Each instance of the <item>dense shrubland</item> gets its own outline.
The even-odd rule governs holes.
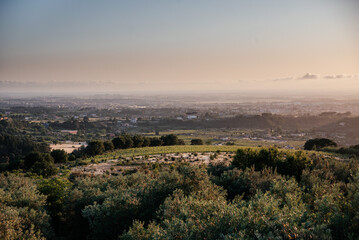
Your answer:
[[[106,175],[94,177],[76,176],[59,176],[50,178],[26,177],[20,174],[8,173],[0,175],[0,239],[200,239],[355,239],[359,234],[359,165],[357,160],[340,160],[314,152],[283,151],[273,148],[267,149],[242,149],[238,150],[231,164],[219,163],[208,166],[197,166],[186,164],[152,164],[140,169],[136,172],[115,176]]]
[[[39,239],[52,238],[54,237],[52,229],[50,225],[51,221],[50,217],[46,209],[46,196],[39,193],[35,181],[22,175],[8,174],[0,174],[0,239]]]

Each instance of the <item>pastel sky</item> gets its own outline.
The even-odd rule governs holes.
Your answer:
[[[340,93],[359,94],[359,5],[357,0],[194,0],[132,0],[126,1],[104,0],[38,0],[34,1],[22,0],[1,0],[0,5],[0,92],[32,91],[63,92],[71,91],[106,92],[145,92],[206,91],[257,91],[280,92],[290,91]]]

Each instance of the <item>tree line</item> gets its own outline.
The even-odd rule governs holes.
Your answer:
[[[181,145],[185,145],[185,142],[177,136],[173,134],[171,134],[159,137],[149,137],[138,135],[123,134],[117,137],[116,137],[111,140],[107,141],[95,140],[89,142],[87,147],[74,153],[78,156],[92,156],[99,155],[107,151],[112,151],[116,149],[121,149],[136,148],[147,147],[166,146]]]
[[[78,159],[89,157],[102,154],[107,151],[112,151],[116,149],[121,149],[147,147],[179,145],[185,145],[184,141],[173,134],[171,134],[159,137],[149,137],[138,135],[123,134],[107,141],[97,140],[93,140],[89,141],[87,147],[84,147],[69,154],[63,150],[50,150],[49,144],[43,143],[38,143],[25,136],[3,135],[0,134],[0,171],[13,170],[17,169],[22,170],[46,177],[51,176],[57,173],[57,169],[55,165]]]

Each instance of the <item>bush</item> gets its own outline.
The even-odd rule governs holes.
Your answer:
[[[152,137],[154,138],[150,138],[150,145],[148,145],[152,147],[155,146],[162,146],[163,144],[163,142],[160,138],[156,137]]]
[[[191,145],[203,145],[203,140],[201,139],[192,139],[191,141]]]
[[[135,135],[132,137],[133,143],[133,147],[138,148],[143,146],[144,141],[144,137],[143,137],[139,135]]]
[[[40,182],[39,182],[38,186],[39,192],[43,194],[47,197],[46,200],[46,208],[52,218],[52,223],[57,234],[61,236],[61,232],[59,230],[59,225],[61,221],[64,221],[66,216],[63,216],[64,204],[65,199],[67,195],[67,192],[70,186],[70,182],[66,179],[56,178],[46,179]]]
[[[184,141],[182,139],[178,139],[178,137],[177,136],[173,134],[170,134],[168,135],[163,136],[159,139],[161,139],[163,143],[163,146],[182,145],[185,145]]]
[[[38,192],[35,182],[28,178],[21,176],[17,176],[13,174],[5,175],[0,173],[0,239],[45,239],[45,237],[52,238],[53,236],[53,232],[50,223],[50,219],[45,210],[45,203],[46,197]]]
[[[55,163],[66,163],[68,159],[68,155],[64,150],[56,149],[54,150],[52,150],[51,155],[53,158]]]
[[[330,231],[326,225],[316,226],[312,223],[308,214],[308,210],[302,200],[300,188],[294,179],[287,180],[280,179],[270,183],[269,190],[264,193],[259,191],[253,198],[247,201],[243,201],[239,199],[233,202],[227,202],[218,189],[213,190],[218,194],[206,195],[194,193],[187,196],[180,190],[175,191],[172,196],[167,198],[158,212],[158,222],[152,222],[147,227],[141,222],[135,221],[132,227],[126,233],[122,235],[122,239],[313,239],[331,239]]]
[[[35,152],[26,156],[24,162],[24,169],[33,173],[44,176],[45,177],[51,176],[57,173],[57,169],[54,166],[54,160],[50,154],[46,153],[43,153]]]
[[[329,139],[323,138],[314,138],[316,139],[311,139],[307,141],[306,142],[304,145],[304,149],[307,150],[315,150],[320,149],[326,147],[337,147],[337,144],[333,141]]]
[[[105,147],[103,142],[98,140],[93,140],[95,141],[90,141],[87,147],[86,148],[86,152],[91,156],[93,156],[101,154],[105,151]]]
[[[105,141],[104,144],[105,151],[113,151],[114,149],[114,145],[112,141]]]
[[[260,171],[268,167],[277,170],[281,174],[292,176],[299,178],[303,170],[311,166],[312,162],[304,152],[298,151],[294,154],[287,152],[282,152],[275,148],[269,148],[267,149],[263,148],[259,150],[247,149],[238,149],[236,153],[232,162],[233,166],[238,168],[243,169],[249,168],[253,166],[256,171]]]

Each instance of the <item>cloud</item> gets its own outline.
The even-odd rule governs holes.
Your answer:
[[[0,85],[12,86],[13,84],[14,86],[21,85],[31,85],[36,84],[35,82],[27,81],[22,82],[18,81],[2,80],[0,80]]]
[[[270,79],[270,81],[278,82],[283,81],[302,80],[314,79],[318,79],[319,77],[320,76],[316,74],[306,73],[305,75],[298,77],[286,77],[280,78]]]
[[[352,75],[339,74],[337,75],[329,75],[323,77],[326,79],[347,79],[358,78],[358,76]]]
[[[303,80],[310,79],[315,79],[319,78],[319,76],[315,74],[307,73],[303,76],[296,79],[300,79]]]
[[[300,80],[304,80],[323,79],[329,79],[327,80],[336,79],[359,79],[359,76],[357,75],[340,74],[330,75],[326,75],[322,76],[318,74],[306,73],[305,75],[298,77],[287,77],[270,79],[268,80],[275,82],[285,81]]]
[[[293,77],[283,77],[285,78],[281,78],[269,79],[272,81],[276,81],[274,82],[281,81],[288,81],[296,79]]]

